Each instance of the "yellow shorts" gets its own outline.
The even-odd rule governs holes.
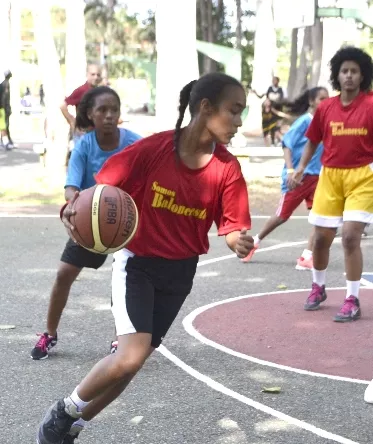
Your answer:
[[[5,110],[2,108],[0,108],[0,131],[2,131],[6,130],[6,125],[5,114]]]
[[[361,167],[348,169],[323,167],[321,171],[313,202],[313,207],[309,216],[309,222],[314,225],[322,227],[336,228],[342,225],[346,221],[352,221],[366,223],[373,223],[373,164]]]

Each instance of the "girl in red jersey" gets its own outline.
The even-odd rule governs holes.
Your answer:
[[[297,186],[301,181],[306,167],[320,142],[324,144],[322,159],[323,168],[320,175],[309,220],[315,227],[315,236],[313,250],[313,278],[312,289],[304,306],[304,310],[317,310],[327,297],[325,289],[326,271],[328,265],[330,248],[338,227],[343,225],[342,242],[344,250],[347,292],[345,301],[334,319],[338,322],[346,322],[359,319],[361,315],[359,299],[359,291],[362,268],[361,236],[366,225],[373,222],[373,101],[369,92],[373,77],[373,63],[370,56],[359,48],[347,47],[338,51],[331,60],[331,82],[335,90],[340,91],[340,95],[323,101],[318,108],[306,135],[309,140],[299,165],[292,179],[292,187]]]
[[[199,255],[209,251],[208,233],[214,221],[217,225],[219,235],[224,235],[228,246],[240,258],[247,256],[253,246],[253,238],[246,233],[251,224],[249,211],[247,188],[237,160],[225,147],[242,124],[241,114],[246,105],[246,97],[242,85],[232,77],[219,73],[211,73],[186,85],[180,93],[179,116],[175,130],[159,133],[141,140],[106,162],[96,177],[97,182],[119,187],[129,193],[136,202],[140,215],[138,232],[127,248],[115,253],[112,278],[112,307],[118,338],[118,351],[98,362],[70,396],[60,400],[50,408],[39,428],[37,439],[38,444],[69,444],[84,422],[94,417],[121,394],[155,348],[159,346],[192,288]],[[63,223],[73,230],[69,221],[76,196],[63,212]],[[186,127],[180,128],[188,105],[192,119]]]

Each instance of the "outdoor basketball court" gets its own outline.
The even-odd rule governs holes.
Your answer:
[[[309,228],[306,219],[294,219],[274,233],[249,264],[242,264],[230,254],[223,240],[211,233],[211,252],[201,258],[193,291],[159,351],[153,355],[125,393],[88,426],[78,443],[175,444],[272,444],[371,443],[373,405],[364,404],[363,397],[366,384],[373,376],[373,275],[365,275],[361,298],[363,318],[351,324],[337,324],[331,321],[344,299],[344,290],[330,290],[324,308],[317,312],[305,312],[302,307],[311,281],[311,272],[294,271],[295,260],[303,249]],[[14,325],[13,329],[0,330],[0,360],[2,369],[0,413],[1,421],[1,444],[34,443],[37,426],[45,411],[55,399],[69,394],[94,363],[107,354],[114,327],[110,309],[110,260],[97,272],[85,270],[73,289],[59,332],[59,343],[47,361],[33,362],[28,355],[36,339],[35,333],[43,331],[49,293],[66,236],[63,227],[56,217],[0,217],[2,267],[0,271],[2,286],[0,325]],[[339,238],[333,246],[327,282],[329,289],[344,286],[342,249]],[[372,237],[362,240],[365,257],[365,272],[373,272]],[[265,388],[281,387],[280,393],[263,393]],[[265,221],[254,218],[254,234]]]

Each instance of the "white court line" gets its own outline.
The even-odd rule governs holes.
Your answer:
[[[358,444],[358,443],[338,435],[328,432],[302,420],[297,419],[249,398],[234,391],[228,388],[216,381],[192,368],[169,351],[168,349],[161,345],[157,350],[166,358],[190,375],[202,382],[214,390],[226,395],[260,411],[286,422],[297,427],[310,432],[325,439],[328,439],[343,444]]]
[[[362,277],[360,280],[361,284],[362,284],[366,287],[371,288],[373,288],[373,283]]]
[[[331,375],[304,370],[263,360],[238,352],[213,341],[202,335],[193,325],[195,318],[202,313],[214,307],[244,299],[264,296],[269,295],[273,296],[285,293],[293,293],[301,291],[305,291],[305,289],[297,289],[295,290],[287,290],[265,293],[259,293],[230,298],[222,301],[214,302],[198,308],[185,317],[183,321],[183,325],[188,334],[189,334],[201,342],[223,352],[236,357],[258,364],[309,376],[318,377],[340,381],[357,383],[362,384],[368,384],[370,381]],[[331,288],[328,290],[342,290],[347,287],[337,287],[335,288]]]
[[[283,243],[271,246],[258,249],[255,254],[261,253],[269,251],[276,250],[284,248],[288,248],[300,245],[304,245],[309,241],[296,241],[298,242],[293,242]],[[201,261],[198,263],[197,267],[207,265],[229,259],[236,258],[238,259],[236,254],[232,253],[232,254],[227,255],[214,258]]]
[[[221,384],[191,367],[174,355],[165,347],[162,344],[157,350],[164,356],[180,368],[198,380],[204,383],[214,390],[231,397],[245,404],[279,419],[303,429],[323,438],[331,440],[343,444],[360,444],[356,442],[316,427],[306,422],[297,419],[255,401],[230,389]],[[304,373],[310,376],[330,377],[328,379],[335,379],[350,382],[366,384],[371,381],[353,380],[349,380],[348,378],[336,377],[310,372],[306,373],[306,371],[299,369],[298,373]],[[235,253],[217,258],[210,259],[199,262],[198,266],[207,265],[231,258],[235,258]],[[289,247],[306,243],[307,241],[284,244],[280,244],[276,246],[259,249],[256,254],[261,251],[263,252],[275,249]],[[189,314],[183,321],[184,326],[185,319],[190,318],[193,313],[196,315],[200,308]],[[286,369],[295,372],[296,369],[284,367]],[[246,296],[230,299],[237,300]],[[219,305],[219,301],[218,303],[208,304],[210,305]],[[300,290],[289,290],[286,292],[298,291]],[[228,353],[233,350],[227,349]],[[249,358],[246,354],[244,359]],[[220,301],[221,304],[227,301]],[[207,338],[202,337],[208,342]],[[278,293],[284,293],[280,291]]]

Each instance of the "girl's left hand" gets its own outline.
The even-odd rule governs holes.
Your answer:
[[[254,247],[254,241],[251,235],[247,234],[247,230],[246,228],[242,228],[236,243],[236,247],[235,251],[238,257],[241,258],[245,258],[250,252]]]

